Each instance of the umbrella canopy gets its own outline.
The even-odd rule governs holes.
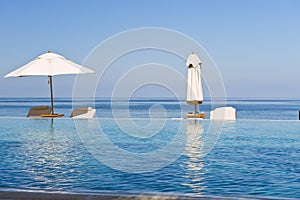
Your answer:
[[[196,111],[196,105],[198,104],[202,104],[203,98],[202,86],[201,81],[201,65],[202,63],[198,56],[196,54],[192,53],[188,58],[186,64],[188,68],[188,75],[187,82],[188,80],[187,94],[187,103],[193,105],[195,105],[195,113]]]
[[[58,75],[71,74],[82,74],[95,73],[95,72],[87,68],[73,62],[64,58],[63,56],[48,51],[48,53],[43,54],[39,56],[34,60],[12,72],[6,75],[5,78],[8,77],[14,77],[37,76],[48,76],[49,78],[51,97],[52,114],[54,114],[53,101],[52,78],[52,76]]]
[[[35,76],[51,76],[67,74],[80,74],[95,73],[95,72],[89,69],[84,67],[64,58],[63,56],[47,51],[49,52],[39,56],[34,60],[12,72],[6,75],[5,77],[14,77]]]

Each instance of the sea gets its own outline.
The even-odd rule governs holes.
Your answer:
[[[205,120],[186,119],[185,114],[194,110],[183,100],[167,98],[139,98],[112,100],[108,98],[97,98],[93,100],[76,100],[74,104],[72,98],[55,98],[55,113],[63,113],[65,117],[53,119],[33,119],[25,117],[31,107],[42,105],[50,105],[48,98],[0,98],[0,191],[37,191],[41,192],[72,193],[115,194],[126,197],[128,195],[158,195],[183,196],[197,198],[206,197],[236,199],[300,199],[300,123],[299,118],[300,100],[276,99],[253,99],[241,98],[227,99],[225,104],[237,110],[237,121],[217,121],[209,120],[209,112],[221,104],[208,99],[197,109],[207,115]],[[97,109],[95,119],[71,119],[72,108],[91,106]]]

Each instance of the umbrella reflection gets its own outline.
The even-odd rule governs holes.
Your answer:
[[[24,168],[24,172],[30,177],[32,186],[34,187],[38,185],[43,188],[50,189],[60,184],[66,184],[68,175],[74,170],[69,168],[69,165],[73,163],[71,151],[72,143],[66,135],[55,128],[53,124],[53,120],[38,120],[34,121],[33,128],[27,135],[27,142],[23,142],[23,152],[26,156],[26,160]]]
[[[186,181],[185,185],[189,187],[198,194],[201,194],[204,188],[204,184],[202,183],[203,175],[203,170],[202,170],[204,166],[203,159],[204,152],[203,154],[203,143],[201,140],[203,129],[201,122],[202,121],[196,120],[188,120],[187,123],[187,130],[186,128],[187,140],[186,144],[185,153],[186,158],[184,161],[185,175]]]

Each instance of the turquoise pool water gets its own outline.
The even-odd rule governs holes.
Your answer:
[[[34,119],[1,117],[0,122],[1,127],[0,138],[0,188],[7,189],[44,190],[48,191],[81,192],[141,193],[160,193],[183,194],[197,196],[246,197],[293,198],[300,198],[300,121],[254,120],[239,120],[225,123],[221,133],[217,132],[222,125],[206,120],[199,121],[189,120],[155,119],[150,125],[148,119],[137,119],[133,122],[139,127],[132,130],[132,120],[124,119],[117,125],[114,119],[75,120],[67,119]],[[152,154],[164,148],[168,148],[159,154]],[[167,146],[174,141],[178,141],[175,145]],[[138,132],[144,127],[146,131]],[[134,160],[140,157],[139,161]]]

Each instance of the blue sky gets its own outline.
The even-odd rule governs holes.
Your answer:
[[[159,27],[171,29],[181,32],[191,37],[204,47],[217,65],[222,75],[228,97],[251,97],[300,98],[300,1],[296,0],[193,0],[189,1],[165,0],[140,1],[136,0],[117,0],[103,1],[79,0],[35,1],[0,0],[0,47],[1,51],[0,68],[0,97],[50,96],[46,77],[32,78],[15,78],[3,79],[4,75],[49,50],[59,53],[76,62],[82,63],[90,51],[101,42],[113,35],[129,29],[147,27]],[[74,77],[55,77],[55,97],[71,96]],[[153,95],[157,95],[152,87]]]

